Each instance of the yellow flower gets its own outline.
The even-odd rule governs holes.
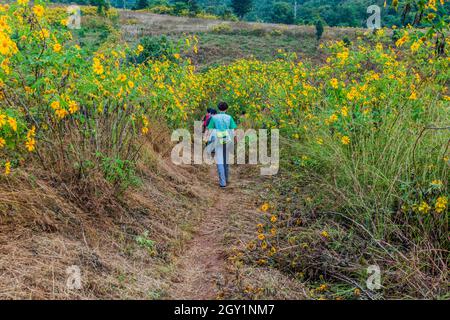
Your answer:
[[[59,119],[63,119],[64,118],[69,114],[68,111],[63,108],[62,108],[55,110],[55,113]]]
[[[0,32],[0,54],[3,55],[8,56],[16,53],[18,49],[15,43],[9,36],[2,32]]]
[[[396,46],[399,47],[403,46],[403,44],[409,40],[409,37],[406,33],[404,36],[396,41]]]
[[[345,145],[349,145],[350,143],[350,138],[347,136],[343,136],[341,139],[341,143]]]
[[[16,119],[9,117],[8,116],[8,121],[9,125],[13,131],[17,131],[17,123]]]
[[[321,232],[321,234],[323,237],[328,239],[330,237],[329,233],[325,230]]]
[[[341,112],[342,116],[347,117],[348,115],[348,109],[347,107],[343,107],[341,110]]]
[[[277,221],[277,217],[274,215],[272,215],[270,220],[273,224],[274,223]]]
[[[431,208],[430,207],[425,201],[422,201],[418,208],[419,212],[426,214],[430,211]]]
[[[124,74],[120,74],[117,78],[117,80],[121,82],[125,82],[127,78],[128,77]]]
[[[134,82],[132,81],[128,81],[128,86],[130,89],[134,88]]]
[[[328,118],[329,123],[333,123],[337,121],[338,120],[338,116],[336,114],[332,114],[329,118],[329,120]]]
[[[272,236],[275,236],[277,232],[276,228],[271,228],[270,232]]]
[[[435,205],[435,209],[437,213],[442,213],[447,207],[448,201],[447,197],[442,196],[438,198],[436,203]]]
[[[36,140],[34,138],[30,138],[32,139],[27,140],[25,144],[26,147],[29,152],[31,152],[35,150],[35,148]]]
[[[440,188],[441,186],[442,188],[443,182],[440,180],[433,180],[431,183],[432,186]]]
[[[17,2],[18,4],[23,6],[28,5],[29,0],[17,0]]]
[[[269,205],[268,203],[264,203],[261,207],[261,211],[266,212],[269,210]]]
[[[33,10],[33,13],[38,17],[42,17],[44,14],[44,10],[43,6],[39,5],[35,5],[32,10]]]
[[[53,101],[50,106],[52,106],[50,107],[54,110],[58,110],[60,107],[60,102],[58,101]]]
[[[411,45],[411,48],[410,46],[411,52],[413,52],[414,53],[418,51],[422,43],[422,42],[423,41],[419,40],[415,42]]]
[[[353,100],[358,97],[360,96],[360,94],[357,89],[358,88],[352,87],[348,93],[347,92],[347,97],[349,100]]]
[[[7,22],[8,17],[6,16],[1,16],[0,19],[0,31],[4,31],[9,32],[11,31],[11,29]]]
[[[98,75],[102,75],[104,73],[104,69],[102,65],[101,64],[100,60],[98,58],[94,58],[93,61],[93,69],[94,73]]]
[[[261,244],[261,248],[264,250],[266,250],[268,246],[267,242],[265,241],[264,240]]]
[[[74,101],[70,101],[69,104],[69,110],[70,114],[72,114],[76,113],[79,109],[79,108],[78,104]]]
[[[328,286],[326,284],[322,284],[318,289],[317,287],[317,291],[322,292],[323,292],[328,290]]]
[[[0,137],[0,149],[4,147],[6,144],[6,143],[5,139],[4,139]]]
[[[58,53],[62,50],[62,46],[58,43],[57,43],[53,45],[53,51],[57,53]]]
[[[144,51],[144,47],[142,45],[138,45],[137,48],[136,53],[139,54]]]
[[[143,127],[141,131],[142,131],[142,135],[143,133],[144,135],[148,133],[149,132],[149,128],[147,127]]]
[[[49,38],[50,34],[50,33],[47,29],[43,28],[44,29],[40,30],[38,34],[41,40],[48,38]]]
[[[9,175],[11,171],[11,164],[8,160],[5,164],[5,169],[4,173],[5,175]]]
[[[335,78],[331,79],[330,82],[331,86],[335,89],[338,89],[339,85],[339,83],[337,79]]]
[[[94,64],[93,67],[94,73],[98,75],[100,75],[104,73],[104,70],[102,65],[98,64]]]
[[[267,263],[267,260],[263,259],[259,259],[257,262],[258,265],[263,265]]]
[[[259,240],[263,241],[265,239],[265,235],[263,234],[259,234],[258,237]]]

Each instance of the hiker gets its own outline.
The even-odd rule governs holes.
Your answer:
[[[210,109],[210,116],[208,120],[206,122],[206,126],[203,131],[204,135],[203,139],[206,144],[206,146],[208,149],[210,154],[214,153],[214,149],[213,144],[215,138],[208,129],[207,129],[212,119],[216,114],[217,116],[217,110],[213,109]]]
[[[217,111],[211,108],[207,108],[207,113],[203,118],[203,133],[205,133],[208,125],[211,119],[214,114],[217,114]]]
[[[211,137],[210,139],[214,142],[215,155],[219,179],[220,188],[226,188],[229,181],[229,157],[234,148],[234,140],[235,134],[234,130],[238,127],[232,117],[226,113],[229,107],[227,103],[222,102],[218,104],[219,113],[212,117],[207,128],[208,130],[212,130]]]

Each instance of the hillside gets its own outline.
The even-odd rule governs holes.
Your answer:
[[[147,12],[138,12],[126,10],[120,10],[120,22],[123,40],[136,44],[142,37],[166,36],[175,42],[183,40],[186,35],[193,34],[197,35],[200,40],[198,54],[189,54],[188,57],[192,59],[193,63],[201,67],[216,66],[229,63],[238,59],[254,57],[261,60],[268,61],[278,54],[279,49],[297,53],[300,58],[321,60],[321,56],[317,49],[317,44],[315,28],[311,26],[301,26],[244,22],[225,22],[221,20],[205,19],[152,14]],[[330,28],[326,27],[323,36],[323,41],[328,41],[334,39],[354,39],[364,33],[365,29],[351,28]]]

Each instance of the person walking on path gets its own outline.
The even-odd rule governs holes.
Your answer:
[[[220,188],[226,188],[229,181],[229,174],[230,154],[234,148],[234,140],[235,134],[234,130],[238,127],[232,117],[226,113],[229,107],[227,103],[222,102],[218,104],[219,113],[213,117],[212,117],[208,126],[208,130],[212,130],[213,140],[215,144],[215,157],[217,166],[219,181]]]

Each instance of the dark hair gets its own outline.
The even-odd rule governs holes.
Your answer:
[[[216,115],[217,114],[217,110],[215,109],[211,109],[210,112],[212,115]]]
[[[226,111],[229,107],[227,103],[225,102],[220,102],[218,106],[218,109],[221,111]]]
[[[212,108],[207,108],[207,113],[213,113],[215,110]]]

